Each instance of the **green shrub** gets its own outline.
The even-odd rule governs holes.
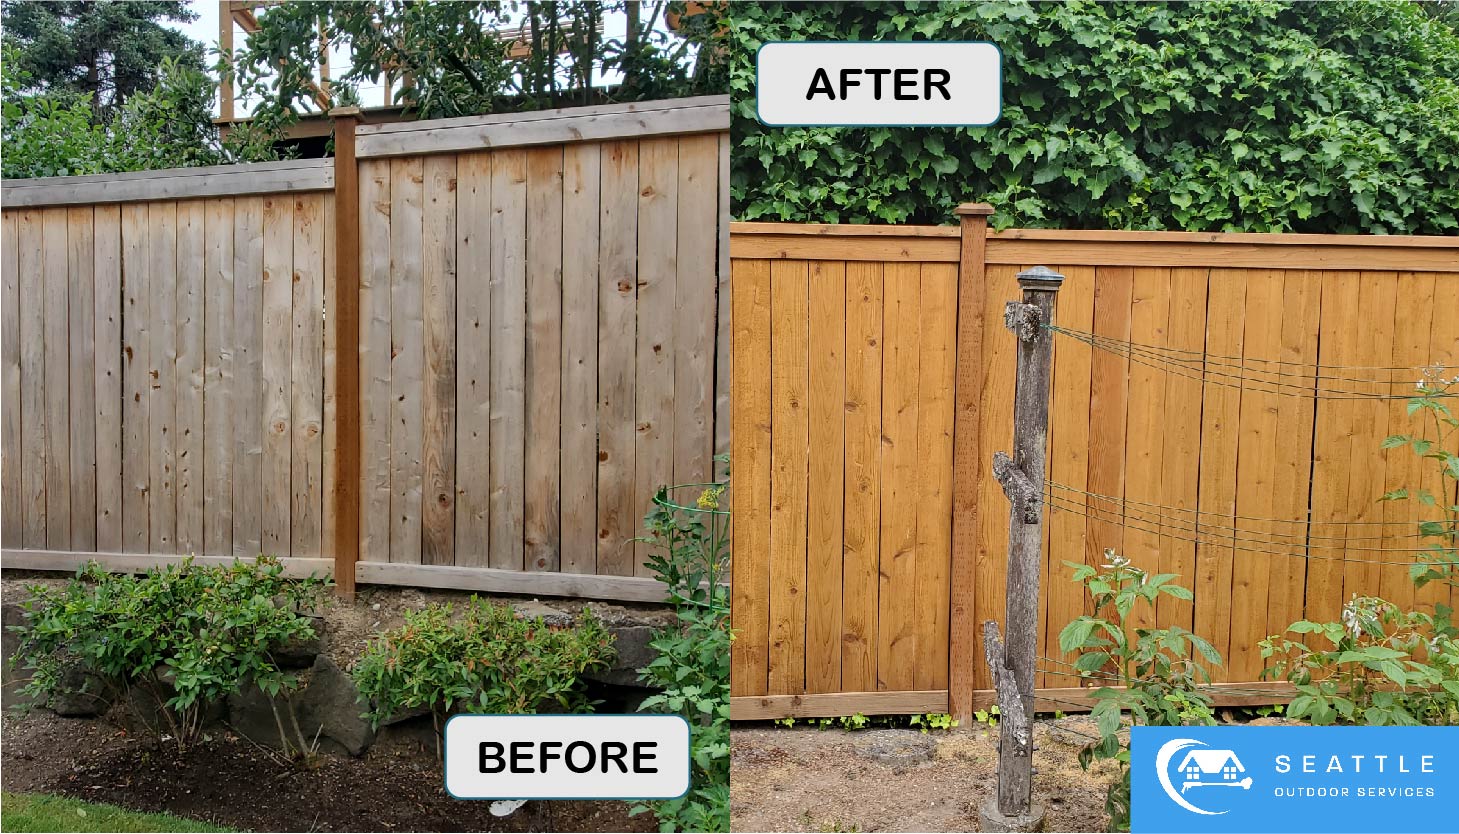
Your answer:
[[[676,624],[656,632],[651,644],[658,656],[639,673],[645,684],[664,691],[644,701],[641,710],[682,715],[691,725],[692,785],[685,797],[634,806],[633,814],[653,810],[663,831],[728,831],[729,825],[730,706],[730,596],[725,580],[729,571],[728,515],[719,509],[725,486],[710,486],[700,495],[695,510],[674,508],[661,488],[644,522],[648,533],[644,540],[654,546],[648,565],[667,588],[676,613]]]
[[[1317,725],[1356,723],[1371,725],[1446,725],[1459,723],[1459,643],[1440,629],[1434,616],[1419,611],[1407,612],[1394,604],[1375,597],[1355,597],[1343,607],[1341,622],[1319,623],[1305,620],[1292,624],[1287,633],[1300,635],[1296,640],[1274,635],[1261,642],[1262,656],[1270,662],[1263,672],[1263,677],[1280,677],[1292,683],[1298,693],[1285,710],[1288,718],[1306,720]]]
[[[1428,549],[1421,553],[1410,570],[1410,577],[1419,588],[1435,580],[1459,588],[1459,504],[1450,503],[1446,496],[1455,495],[1459,476],[1459,454],[1455,450],[1455,441],[1459,434],[1459,422],[1446,402],[1459,394],[1459,373],[1448,379],[1443,378],[1444,368],[1428,368],[1416,385],[1416,395],[1408,400],[1407,413],[1421,427],[1417,433],[1389,436],[1383,442],[1382,449],[1407,448],[1423,462],[1426,472],[1421,482],[1388,492],[1380,500],[1387,502],[1408,501],[1418,506],[1421,513],[1428,513],[1431,517],[1416,524],[1419,537],[1429,542]],[[1453,637],[1452,609],[1439,603],[1436,607],[1440,627]]]
[[[521,619],[511,607],[472,596],[457,616],[454,604],[435,604],[405,614],[405,624],[376,636],[354,667],[352,675],[369,710],[364,715],[377,727],[389,718],[414,710],[426,710],[433,716],[439,737],[446,718],[458,711],[498,714],[532,714],[548,707],[570,712],[590,712],[591,705],[584,692],[582,674],[609,666],[614,656],[613,636],[590,610],[585,610],[577,624],[566,628],[550,628],[541,618]]]
[[[1106,551],[1107,562],[1100,570],[1086,564],[1064,563],[1074,569],[1074,581],[1083,584],[1098,614],[1080,616],[1065,626],[1058,637],[1061,651],[1078,654],[1074,667],[1081,676],[1108,682],[1091,694],[1096,703],[1092,710],[1101,737],[1080,750],[1079,763],[1086,769],[1097,760],[1115,760],[1120,778],[1108,788],[1105,807],[1115,831],[1128,831],[1130,822],[1130,753],[1119,737],[1123,711],[1129,711],[1132,724],[1159,726],[1214,725],[1210,696],[1199,687],[1210,680],[1208,671],[1192,659],[1192,649],[1212,665],[1221,665],[1221,657],[1206,640],[1182,628],[1153,629],[1132,627],[1128,619],[1137,606],[1153,607],[1159,595],[1190,601],[1191,591],[1174,583],[1176,574],[1148,574],[1112,551]]]
[[[735,146],[731,189],[735,219],[821,223],[951,223],[955,205],[975,198],[994,205],[993,225],[1085,229],[1172,229],[1213,231],[1454,234],[1459,219],[1459,43],[1452,16],[1425,13],[1439,4],[1364,0],[1316,3],[1241,0],[1195,3],[1042,3],[1023,0],[900,1],[874,3],[738,3],[730,10],[730,85]],[[755,53],[763,42],[802,40],[989,40],[1003,49],[1003,117],[991,127],[771,128],[755,118]]]
[[[277,559],[261,557],[254,561],[235,560],[231,566],[198,566],[190,558],[177,565],[151,569],[141,576],[109,573],[95,563],[87,564],[64,588],[30,587],[30,598],[23,603],[29,622],[16,628],[21,642],[12,663],[35,670],[24,691],[41,699],[60,694],[67,684],[65,672],[78,664],[96,675],[114,698],[129,698],[136,690],[157,706],[158,722],[147,727],[159,740],[169,736],[183,752],[199,740],[208,708],[252,682],[271,698],[297,687],[296,676],[282,670],[272,656],[283,646],[315,636],[311,619],[299,612],[315,607],[327,582],[321,579],[287,580]]]

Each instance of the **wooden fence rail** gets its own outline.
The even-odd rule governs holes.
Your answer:
[[[0,526],[6,567],[70,570],[91,557],[127,570],[183,558],[281,555],[295,572],[333,569],[344,587],[358,581],[638,600],[662,598],[633,539],[655,487],[713,477],[712,455],[726,448],[728,353],[721,230],[728,202],[728,100],[719,97],[382,126],[358,125],[355,113],[342,113],[336,159],[5,183],[3,217],[3,420]]]
[[[1379,494],[1422,479],[1410,453],[1378,451],[1381,439],[1406,426],[1403,400],[1319,398],[1316,364],[1373,368],[1320,376],[1377,376],[1363,391],[1402,397],[1423,365],[1459,366],[1459,241],[1449,238],[1019,230],[989,232],[986,207],[967,206],[957,228],[732,223],[736,391],[733,711],[736,718],[949,710],[963,717],[992,698],[977,623],[1003,618],[1007,504],[989,470],[992,452],[1011,442],[1015,345],[1001,325],[1004,303],[1019,296],[1016,272],[1040,264],[1065,275],[1057,322],[1102,344],[1133,343],[1221,359],[1222,366],[1175,373],[1153,362],[1063,335],[1056,337],[1047,478],[1060,486],[1050,507],[1041,601],[1038,685],[1048,707],[1069,709],[1087,696],[1057,646],[1057,632],[1088,606],[1062,562],[1100,564],[1111,547],[1151,570],[1178,573],[1195,601],[1162,600],[1155,622],[1195,629],[1222,651],[1223,703],[1278,698],[1283,688],[1259,683],[1258,640],[1303,617],[1331,620],[1353,592],[1379,594],[1404,604],[1447,601],[1447,587],[1412,588],[1404,566],[1371,564],[1412,558],[1415,506],[1376,503]],[[1202,532],[1215,525],[1279,544],[1243,543]],[[1308,374],[1294,386],[1273,386],[1273,369],[1296,367]]]

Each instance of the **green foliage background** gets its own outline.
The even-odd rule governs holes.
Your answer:
[[[923,2],[737,4],[732,8],[730,85],[734,103],[733,212],[737,219],[813,222],[949,223],[957,203],[980,199],[996,206],[995,226],[1349,233],[1454,234],[1459,225],[1459,40],[1448,8],[1401,1],[1308,3],[1274,2],[1137,3]],[[755,55],[766,40],[992,40],[1004,53],[1004,107],[1001,122],[989,128],[766,128],[755,119]]]

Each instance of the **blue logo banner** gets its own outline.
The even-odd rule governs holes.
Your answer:
[[[1131,736],[1132,832],[1459,832],[1459,727],[1221,727],[1134,727]]]

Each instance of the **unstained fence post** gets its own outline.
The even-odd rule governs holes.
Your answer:
[[[333,574],[338,593],[349,600],[355,597],[355,569],[360,550],[361,409],[360,400],[359,311],[360,248],[358,190],[358,165],[355,153],[355,130],[359,123],[359,108],[350,107],[331,110],[335,135],[335,265],[327,287],[327,315],[332,317],[333,342],[326,348],[334,354],[333,390],[329,392],[335,404],[335,423],[325,430],[336,432],[336,460],[333,483],[327,485],[335,525]]]
[[[1055,299],[1064,277],[1041,265],[1018,274],[1023,300],[1007,304],[1004,321],[1018,342],[1012,457],[1001,451],[994,454],[993,471],[1010,503],[1005,637],[1001,640],[995,620],[983,623],[985,651],[1000,707],[998,792],[980,808],[984,831],[1040,831],[1045,810],[1032,802],[1034,681],[1037,644],[1041,550],[1044,524],[1043,497],[1052,358],[1052,334],[1048,328],[1054,323]]]

